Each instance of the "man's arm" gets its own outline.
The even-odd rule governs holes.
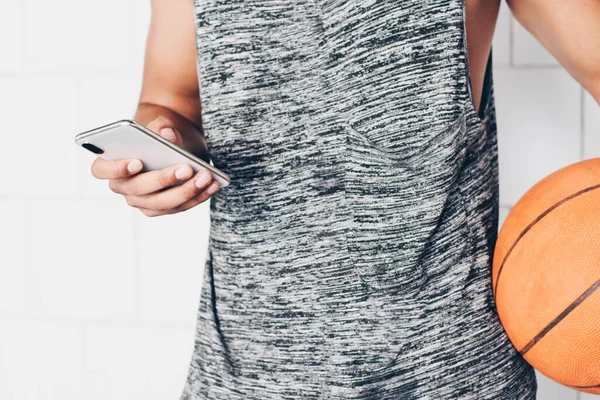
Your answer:
[[[201,130],[201,108],[196,61],[196,45],[193,1],[187,0],[152,0],[152,16],[146,44],[142,90],[134,120],[146,125],[159,116],[164,117],[172,122],[182,138],[184,148],[207,160],[207,150]]]
[[[197,74],[194,15],[193,2],[189,0],[152,0],[152,18],[147,40],[142,89],[138,106],[133,119],[164,137],[171,142],[188,150],[207,161],[206,145],[201,130],[201,108]],[[152,217],[186,211],[209,199],[221,186],[206,169],[195,173],[189,164],[183,163],[156,170],[142,172],[143,160],[133,159],[105,160],[97,156],[91,167],[94,178],[109,180],[109,188],[114,192],[123,196],[129,206],[139,209],[144,215]]]
[[[600,105],[600,1],[596,0],[506,0],[515,18],[535,37],[540,41],[561,64],[596,100]]]

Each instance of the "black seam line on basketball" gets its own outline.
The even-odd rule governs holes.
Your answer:
[[[553,320],[545,327],[528,343],[518,352],[522,355],[526,353],[547,334],[559,323],[565,318],[574,310],[593,293],[600,287],[600,279],[599,279],[566,308]]]
[[[600,188],[600,184],[586,188],[567,197],[556,203],[550,207],[541,214],[522,231],[516,239],[506,254],[499,268],[493,295],[495,302],[496,300],[497,294],[500,278],[505,264],[508,258],[522,237],[538,223],[538,222],[552,211],[569,200],[593,190]]]
[[[596,384],[598,385],[585,386],[567,385],[568,386],[572,388],[583,389],[587,389],[600,388],[600,384]]]

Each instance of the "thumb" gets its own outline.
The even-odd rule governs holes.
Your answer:
[[[181,135],[178,131],[174,126],[173,122],[169,119],[163,116],[160,116],[148,124],[148,128],[157,133],[162,137],[172,143],[180,147],[184,146],[183,145],[183,141]]]
[[[175,144],[179,146],[181,145],[181,136],[174,127],[164,127],[164,128],[160,129],[159,133],[162,137]]]

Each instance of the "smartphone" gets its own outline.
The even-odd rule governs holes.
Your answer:
[[[210,171],[214,179],[218,181],[222,189],[230,184],[230,177],[226,174],[205,161],[168,141],[158,134],[132,120],[124,119],[76,135],[75,140],[76,144],[107,160],[112,160],[134,158],[141,160],[143,164],[143,168],[141,172],[165,168],[177,164],[185,163],[191,165],[195,172],[205,169]]]

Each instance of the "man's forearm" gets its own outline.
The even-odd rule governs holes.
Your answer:
[[[147,102],[140,102],[133,118],[133,120],[145,126],[159,116],[164,116],[173,122],[176,128],[182,136],[184,149],[208,162],[209,154],[203,134],[201,125],[185,117],[171,108]]]
[[[596,100],[600,105],[600,1],[596,0],[506,0],[515,18],[533,35],[538,39],[565,68]]]

